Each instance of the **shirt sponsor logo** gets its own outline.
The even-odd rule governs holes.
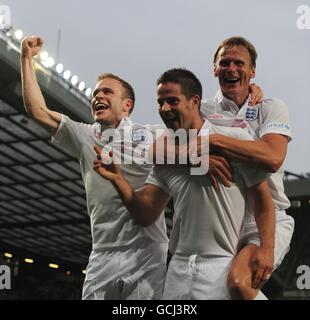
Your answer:
[[[209,119],[217,119],[224,118],[224,116],[220,114],[211,114],[206,117]]]
[[[245,120],[248,121],[253,121],[257,119],[258,117],[259,110],[258,107],[249,107],[246,109],[245,116]]]
[[[290,126],[286,123],[271,123],[267,125],[266,128],[271,129],[271,128],[275,129],[279,129],[290,130]]]

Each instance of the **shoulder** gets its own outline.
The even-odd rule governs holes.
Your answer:
[[[262,110],[263,113],[278,112],[288,112],[288,108],[286,103],[283,101],[279,99],[273,98],[269,98],[271,99],[264,99],[261,105],[260,106]]]
[[[215,100],[214,98],[207,98],[209,99],[205,99],[201,101],[201,108],[209,108],[216,107],[218,104]]]
[[[259,108],[260,109],[261,119],[262,123],[280,123],[278,122],[288,123],[289,121],[289,115],[288,108],[285,102],[281,101],[283,100],[272,98],[274,99],[265,99]]]
[[[201,106],[200,110],[203,117],[207,117],[210,113],[211,114],[215,113],[216,108],[218,104],[216,102],[214,99],[215,98],[208,98],[210,99],[202,100],[201,105]]]
[[[62,115],[60,124],[58,128],[58,131],[65,129],[72,131],[85,132],[93,132],[98,124],[94,123],[95,124],[89,124],[73,120],[69,117],[65,115]]]
[[[83,126],[91,128],[92,127],[96,125],[96,123],[86,123],[77,121],[72,119],[68,116],[66,115],[62,115],[62,121],[72,125],[79,126]]]

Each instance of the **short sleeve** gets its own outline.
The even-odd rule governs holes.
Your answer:
[[[160,188],[165,192],[168,194],[170,194],[169,188],[163,176],[163,170],[165,170],[165,169],[164,165],[155,165],[151,170],[147,178],[145,183],[154,185]]]
[[[261,126],[260,133],[260,138],[265,135],[269,133],[273,133],[285,135],[289,138],[289,142],[292,139],[291,134],[291,130],[289,120],[288,106],[282,101],[278,99],[266,99],[263,103],[262,110],[263,122]]]
[[[248,163],[244,162],[232,162],[232,165],[235,173],[236,171],[244,182],[245,186],[248,188],[250,188],[262,182],[267,179],[270,175],[267,171],[263,170],[261,167],[259,168],[253,164]]]
[[[57,131],[54,137],[52,137],[52,143],[61,147],[72,156],[80,161],[81,157],[82,147],[83,141],[82,137],[84,136],[85,132],[84,133],[86,124],[76,122],[72,120],[68,117],[63,114],[61,121]]]

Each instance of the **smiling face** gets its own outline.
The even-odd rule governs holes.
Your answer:
[[[127,117],[132,106],[132,100],[124,98],[124,90],[121,83],[117,80],[112,78],[104,78],[106,79],[99,80],[97,84],[93,93],[92,98],[91,104],[92,114],[96,122],[99,122],[112,127],[116,127],[123,117]]]
[[[224,96],[234,101],[238,105],[242,104],[245,100],[249,93],[249,89],[250,79],[255,77],[255,66],[251,62],[251,58],[249,52],[245,47],[241,46],[233,46],[231,47],[223,47],[219,52],[215,66],[214,71],[214,75],[219,78],[220,87]]]
[[[182,93],[181,85],[177,83],[169,82],[159,84],[157,88],[157,98],[159,113],[166,126],[171,129],[175,131],[181,128],[188,130],[189,129],[199,129],[202,123],[202,121],[199,112],[200,99],[198,95],[196,95],[189,99]]]

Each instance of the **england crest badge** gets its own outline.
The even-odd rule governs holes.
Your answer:
[[[132,140],[133,142],[138,144],[139,143],[145,142],[147,137],[146,129],[142,129],[142,128],[140,129],[136,129],[132,131]]]
[[[259,108],[257,107],[247,107],[245,114],[245,120],[248,121],[253,121],[257,119],[259,111]]]

